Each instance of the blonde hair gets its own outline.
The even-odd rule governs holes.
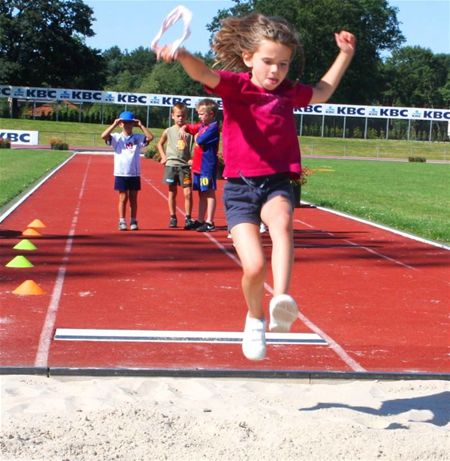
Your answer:
[[[185,113],[187,113],[188,109],[186,105],[186,104],[180,102],[173,105],[171,110],[172,114],[174,113],[175,109],[177,109]]]
[[[216,114],[218,110],[218,106],[216,102],[213,100],[209,98],[204,98],[198,102],[196,106],[197,110],[201,107],[205,107],[205,108],[208,112],[212,112]]]
[[[268,17],[257,13],[253,13],[242,17],[228,17],[221,21],[221,28],[214,37],[212,47],[216,55],[216,65],[228,70],[243,71],[248,70],[241,55],[245,51],[253,54],[258,48],[262,40],[268,40],[285,45],[292,50],[292,59],[297,51],[302,51],[298,34],[288,22],[282,18],[274,17]]]

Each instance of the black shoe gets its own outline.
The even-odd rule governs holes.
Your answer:
[[[197,232],[211,232],[216,230],[214,223],[212,223],[204,222],[201,226],[197,228]]]
[[[177,226],[177,218],[175,217],[170,217],[169,224],[169,228],[176,228]]]
[[[184,230],[193,230],[198,228],[203,224],[197,220],[187,219],[185,222]]]

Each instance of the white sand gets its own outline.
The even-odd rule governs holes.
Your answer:
[[[3,460],[252,460],[428,460],[450,460],[450,383],[445,381],[344,381],[332,382],[320,381],[310,384],[304,381],[182,378],[73,377],[1,376],[1,399],[2,423],[0,445]]]

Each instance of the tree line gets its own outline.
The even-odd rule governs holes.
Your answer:
[[[333,36],[334,31],[344,29],[352,31],[358,38],[357,53],[338,90],[330,102],[353,104],[448,108],[450,101],[450,54],[435,54],[427,48],[404,46],[405,39],[401,32],[396,9],[386,0],[257,0],[234,0],[235,6],[219,11],[208,27],[211,37],[220,26],[220,19],[229,15],[241,15],[255,10],[265,14],[285,17],[300,33],[304,50],[304,60],[294,59],[290,77],[299,78],[306,83],[315,83],[329,66],[337,52]],[[0,84],[41,87],[62,87],[130,92],[180,94],[199,96],[204,94],[202,87],[188,78],[179,64],[157,62],[154,53],[143,47],[130,51],[120,49],[120,44],[104,51],[87,47],[85,39],[94,35],[92,27],[94,19],[93,10],[81,0],[35,0],[31,3],[27,0],[0,0]],[[202,57],[212,64],[215,58],[210,52]]]

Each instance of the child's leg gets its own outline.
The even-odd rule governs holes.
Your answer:
[[[274,289],[274,295],[287,293],[289,288],[293,261],[293,241],[292,218],[292,206],[287,197],[277,196],[267,202],[263,207],[261,213],[261,217],[264,223],[268,226],[272,242],[272,254],[271,258]]]
[[[125,219],[126,215],[126,207],[128,199],[128,192],[126,191],[119,191],[119,195],[118,208],[119,219]]]
[[[137,202],[138,190],[130,190],[129,193],[130,207],[131,221],[136,221],[137,219],[137,209],[138,205]]]
[[[189,187],[185,187],[183,188],[184,200],[184,206],[185,212],[187,216],[191,216],[192,210],[192,189],[189,185]]]
[[[177,188],[177,184],[171,184],[169,185],[168,198],[168,203],[170,216],[175,216],[176,214],[176,204]]]
[[[270,316],[269,331],[286,332],[290,330],[292,324],[298,317],[298,308],[296,302],[291,296],[287,294],[290,283],[293,260],[292,206],[290,200],[285,197],[277,196],[266,203],[262,209],[261,216],[264,222],[268,225],[270,234],[272,241],[272,269],[274,289],[274,296],[270,302],[269,308],[270,312]]]
[[[266,265],[259,230],[259,226],[251,223],[242,223],[233,227],[231,231],[234,244],[242,266],[243,272],[241,283],[245,300],[247,305],[250,317],[260,319],[264,319],[264,312],[262,307],[264,292],[264,285],[266,273]]]
[[[207,206],[207,202],[205,192],[199,190],[198,194],[199,198],[198,211],[198,221],[202,223],[205,221],[205,218]]]
[[[215,190],[209,189],[209,190],[204,192],[207,204],[206,205],[206,221],[210,223],[214,222],[215,211],[216,207],[216,201]]]

